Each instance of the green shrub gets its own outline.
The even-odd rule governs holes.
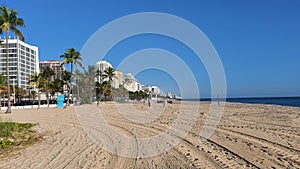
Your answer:
[[[34,130],[30,129],[37,124],[28,123],[24,123],[6,122],[0,122],[0,151],[8,147],[13,146],[17,146],[25,144],[38,140],[39,137],[38,137],[36,132]]]
[[[13,145],[13,142],[8,140],[1,140],[0,143],[0,150],[12,145]]]

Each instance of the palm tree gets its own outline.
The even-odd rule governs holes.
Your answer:
[[[26,96],[27,92],[23,89],[18,86],[15,86],[15,91],[17,92],[13,94],[15,94],[15,98],[19,101],[17,102],[21,102],[24,97]]]
[[[55,74],[54,70],[49,67],[46,67],[43,71],[42,73],[41,71],[41,75],[44,79],[45,77],[48,81],[52,80],[50,79],[54,74],[55,76]]]
[[[89,70],[84,70],[84,79],[82,81],[84,82],[85,94],[86,92],[85,96],[86,102],[90,103],[92,102],[95,89],[94,90],[95,78],[95,66],[90,66],[89,64],[88,69]]]
[[[104,91],[105,89],[104,93],[105,99],[106,97],[107,96],[111,96],[111,91],[112,93],[111,87],[112,89],[111,83],[113,80],[113,78],[116,78],[115,69],[111,67],[108,68],[104,70],[103,79],[108,79],[108,84],[105,80],[102,84],[104,85]]]
[[[62,75],[62,86],[66,86],[68,91],[72,90],[71,89],[71,83],[70,83],[72,75],[71,76],[71,72],[65,71],[64,71]],[[69,101],[69,97],[70,93],[68,92],[67,102],[64,108],[66,108],[68,105]]]
[[[96,83],[95,81],[95,89],[96,87],[95,93],[98,98],[102,93],[103,89],[101,84],[97,81]]]
[[[29,89],[30,88],[34,86],[37,90],[38,89],[38,108],[40,108],[40,88],[39,88],[41,85],[40,83],[42,82],[41,73],[36,73],[32,75],[29,77],[29,83],[28,81],[29,85]]]
[[[4,31],[5,32],[6,38],[6,67],[7,85],[8,101],[8,105],[6,113],[11,113],[11,105],[10,100],[11,102],[10,95],[10,85],[9,76],[8,57],[8,39],[10,29],[17,37],[18,37],[23,41],[24,41],[24,37],[20,30],[17,29],[18,26],[22,27],[26,27],[22,18],[18,18],[17,14],[18,14],[17,10],[13,9],[10,11],[8,7],[0,7],[0,33],[1,35]]]
[[[104,70],[104,74],[102,75],[104,80],[106,77],[110,83],[112,82],[114,77],[116,76],[115,71],[115,69],[111,67],[108,68]]]
[[[70,90],[68,92],[68,101],[66,105],[67,107],[69,104],[69,99],[72,88],[72,80],[73,76],[72,78],[73,72],[73,63],[75,66],[79,65],[77,66],[82,66],[81,61],[82,60],[80,52],[76,51],[76,49],[74,48],[70,48],[66,50],[64,54],[60,56],[60,57],[64,59],[63,62],[63,64],[70,64],[71,66],[71,71],[70,86]],[[72,96],[72,102],[73,100],[73,94]]]
[[[96,73],[96,77],[98,78],[98,82],[101,83],[102,78],[103,74],[101,70],[99,69],[97,69],[95,73]]]
[[[37,91],[33,90],[31,92],[32,100],[33,106],[35,104],[36,92]]]
[[[62,86],[62,80],[58,79],[56,79],[52,82],[51,83],[50,81],[48,86],[51,97],[53,100],[53,96],[57,93],[61,91],[60,90]]]
[[[80,78],[82,74],[78,68],[75,68],[75,74],[76,82],[77,96],[77,101],[80,97],[80,95],[79,82]]]
[[[43,88],[45,92],[47,100],[47,105],[49,108],[49,85],[50,79],[54,74],[55,76],[55,74],[54,70],[48,67],[46,69],[45,68],[41,74],[42,79],[43,78],[44,83]]]

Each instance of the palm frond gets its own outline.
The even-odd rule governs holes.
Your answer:
[[[14,32],[17,37],[18,37],[23,41],[25,41],[25,39],[23,35],[20,31],[19,29],[18,31],[18,29],[14,27],[15,28],[11,28],[13,32]]]

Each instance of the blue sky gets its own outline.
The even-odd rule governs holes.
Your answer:
[[[98,1],[50,0],[39,1],[35,0],[18,1],[14,0],[1,0],[0,5],[5,5],[11,8],[16,8],[19,12],[19,16],[25,20],[26,28],[22,29],[26,42],[38,46],[40,51],[40,60],[58,59],[66,48],[76,47],[79,51],[92,34],[106,24],[123,16],[140,12],[161,12],[176,15],[194,24],[206,34],[216,49],[223,64],[226,76],[228,97],[271,96],[300,96],[300,1],[294,0],[284,0],[264,1],[254,0],[242,1],[238,0],[218,1],[186,1],[166,0],[162,1],[154,0]],[[202,97],[210,97],[210,82],[204,66],[188,48],[180,43],[168,38],[151,35],[138,36],[125,40],[109,52],[105,59],[111,62],[113,66],[117,66],[127,55],[144,48],[160,48],[171,51],[181,57],[193,71],[199,86]],[[146,84],[157,85],[166,91],[170,90],[180,94],[178,86],[173,78],[165,73],[157,70],[145,70],[136,76],[139,81]]]

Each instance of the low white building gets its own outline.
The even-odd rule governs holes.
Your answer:
[[[130,91],[134,92],[139,90],[139,84],[138,82],[131,73],[127,73],[124,77],[124,87],[129,91]]]
[[[151,89],[151,93],[154,95],[159,95],[160,94],[160,90],[159,87],[155,86],[152,86]]]
[[[151,90],[151,86],[147,85],[142,85],[141,88],[142,91],[149,93]]]

